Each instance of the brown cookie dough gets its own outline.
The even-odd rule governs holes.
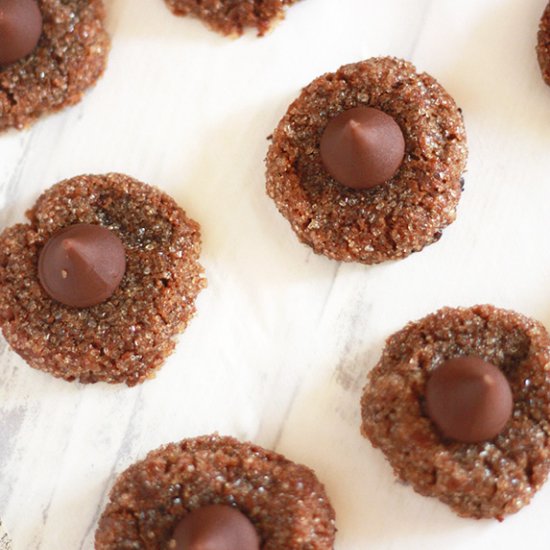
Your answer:
[[[173,336],[182,331],[195,312],[195,298],[205,284],[198,261],[200,250],[199,225],[187,217],[183,211],[169,196],[157,189],[121,174],[108,174],[100,176],[90,175],[79,176],[57,184],[43,194],[28,215],[31,224],[19,224],[6,229],[0,236],[0,327],[10,346],[33,367],[70,381],[124,383],[131,386],[150,378],[174,348]],[[37,268],[39,254],[50,237],[64,227],[80,223],[101,225],[114,231],[124,244],[126,255],[126,270],[121,282],[111,297],[102,303],[82,309],[65,306],[49,297],[39,282]]]
[[[544,12],[540,24],[538,36],[537,54],[543,77],[546,83],[550,86],[550,2]]]
[[[165,0],[174,14],[183,16],[191,15],[200,19],[215,31],[225,35],[242,35],[246,27],[256,27],[259,36],[263,36],[277,20],[283,19],[285,7],[292,4],[298,0]]]
[[[112,550],[124,548],[138,548],[154,550],[173,548],[172,534],[179,521],[193,510],[213,504],[224,504],[234,506],[252,522],[260,537],[262,550],[332,550],[335,536],[334,513],[323,487],[309,468],[291,462],[280,455],[249,443],[242,443],[232,438],[214,435],[184,440],[153,451],[144,460],[133,465],[120,475],[111,492],[109,502],[100,519],[95,538],[95,550]]]
[[[45,113],[55,111],[76,103],[81,99],[84,91],[95,83],[105,69],[110,42],[104,27],[105,10],[102,0],[38,0],[43,19],[43,31],[37,47],[30,55],[12,64],[0,68],[0,131],[13,127],[20,129],[26,126]]]
[[[376,58],[344,66],[335,73],[328,73],[313,81],[292,104],[274,132],[267,158],[267,191],[302,242],[312,247],[315,252],[340,261],[354,261],[370,264],[405,257],[440,238],[442,229],[453,221],[461,192],[461,178],[467,158],[466,136],[461,113],[454,101],[434,79],[426,74],[418,74],[410,63],[392,58]],[[339,113],[358,106],[377,108],[393,117],[403,132],[406,144],[405,158],[397,174],[386,183],[370,189],[356,190],[339,185],[326,171],[320,156],[320,139],[329,121]]]
[[[419,494],[437,497],[462,517],[503,519],[506,515],[514,513],[527,504],[546,479],[550,466],[550,337],[542,325],[517,313],[486,305],[457,309],[445,308],[416,322],[411,323],[388,339],[382,357],[370,374],[362,399],[362,432],[374,446],[382,450],[399,479],[410,484]],[[498,367],[507,378],[513,394],[514,406],[511,418],[501,434],[489,441],[478,443],[462,443],[445,439],[426,414],[426,383],[431,372],[447,359],[469,355],[478,357]]]

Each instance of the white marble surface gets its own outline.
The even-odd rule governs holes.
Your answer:
[[[388,463],[359,436],[359,397],[369,369],[375,364],[385,338],[406,323],[445,305],[488,303],[516,309],[550,325],[550,219],[546,211],[550,200],[550,92],[540,78],[534,52],[536,28],[546,0],[306,0],[292,7],[276,31],[260,41],[253,34],[231,41],[207,31],[199,22],[173,17],[161,0],[107,0],[113,48],[106,75],[78,106],[42,120],[28,131],[0,136],[0,229],[21,219],[41,191],[63,178],[86,172],[122,171],[167,190],[202,225],[204,245],[202,259],[210,284],[197,301],[199,312],[157,378],[136,388],[68,384],[29,368],[0,339],[0,518],[13,539],[13,548],[51,550],[91,549],[97,519],[116,474],[153,448],[181,438],[217,431],[257,442],[313,467],[326,486],[337,513],[337,550],[392,550],[549,548],[550,484],[541,490],[530,506],[504,522],[461,520],[435,500],[425,498],[394,482]],[[344,63],[386,54],[407,58],[439,79],[465,111],[471,155],[458,218],[438,243],[404,261],[372,267],[339,264],[317,256],[300,244],[264,193],[263,160],[268,145],[266,139],[302,85]]]

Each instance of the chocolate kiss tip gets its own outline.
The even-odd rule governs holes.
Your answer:
[[[352,130],[354,134],[358,134],[360,129],[361,129],[361,124],[357,121],[351,118],[347,124],[347,128],[348,127]]]
[[[73,264],[73,273],[79,271],[86,272],[90,285],[95,283],[95,286],[110,285],[114,276],[116,279],[116,273],[113,273],[97,262],[97,250],[91,250],[86,246],[86,242],[77,238],[67,238],[63,240],[62,246],[66,253],[68,258]],[[61,274],[68,272],[64,268]]]
[[[343,130],[343,139],[349,139],[357,154],[361,155],[362,152],[367,151],[370,146],[372,145],[369,139],[369,129],[364,127],[361,123],[353,119],[351,119],[345,126]]]

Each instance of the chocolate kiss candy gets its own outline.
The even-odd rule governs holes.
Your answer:
[[[513,408],[513,399],[511,389],[507,379],[499,368],[476,357],[468,356],[450,359],[434,370],[427,383],[426,392],[426,405],[428,414],[444,436],[462,442],[473,443],[491,440],[501,432],[510,418]]]
[[[403,160],[405,152],[405,142],[403,134],[399,126],[391,116],[375,108],[360,106],[343,112],[330,120],[321,138],[320,151],[322,162],[329,173],[339,184],[356,189],[367,189],[388,181],[396,174]]]
[[[118,236],[107,228],[98,225],[78,224],[63,229],[49,239],[40,253],[38,265],[39,280],[46,292],[54,299],[66,305],[81,308],[98,304],[108,299],[117,289],[124,274],[126,266],[124,246]]]
[[[42,16],[36,0],[0,0],[0,65],[6,65],[19,60],[31,53],[35,48],[38,42],[42,32]]]
[[[228,505],[211,505],[206,507],[195,510],[183,518],[176,528],[173,536],[176,542],[175,550],[259,550],[260,546],[258,534],[249,519],[238,510]]]

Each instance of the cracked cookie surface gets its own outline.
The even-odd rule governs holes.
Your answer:
[[[302,242],[312,247],[315,252],[340,261],[352,261],[372,264],[405,257],[438,240],[443,229],[454,221],[462,185],[461,179],[467,159],[466,135],[461,112],[449,94],[430,75],[417,73],[414,66],[408,62],[392,58],[374,58],[366,61],[343,66],[336,72],[323,75],[304,88],[299,96],[291,105],[274,132],[266,161],[267,192]],[[324,168],[320,153],[320,139],[329,121],[341,112],[359,106],[373,107],[390,115],[399,125],[405,137],[406,148],[404,161],[395,176],[384,184],[365,190],[350,189],[337,183]]]
[[[134,385],[152,377],[175,347],[174,336],[185,328],[195,311],[195,297],[205,285],[202,269],[198,262],[200,251],[200,229],[168,195],[153,187],[121,174],[83,175],[58,183],[41,195],[28,216],[31,223],[12,226],[0,233],[0,327],[10,346],[33,367],[69,381],[76,380],[86,383],[101,381]],[[38,257],[47,240],[62,228],[80,223],[101,225],[116,233],[124,245],[126,256],[126,272],[118,288],[108,300],[97,305],[81,309],[68,307],[52,299],[41,286],[37,271]]]
[[[323,487],[309,468],[293,463],[281,455],[249,443],[242,443],[232,438],[213,435],[184,440],[165,446],[148,454],[144,460],[133,465],[119,476],[111,492],[109,502],[99,521],[95,539],[95,550],[113,550],[123,548],[140,548],[154,550],[171,548],[173,530],[181,519],[195,509],[214,504],[234,505],[250,520],[258,532],[263,550],[332,550],[335,536],[334,513]]]
[[[285,8],[298,0],[165,0],[174,14],[183,16],[190,15],[200,19],[213,30],[225,35],[242,35],[246,27],[256,28],[259,36],[264,35],[273,25],[276,21],[283,18]]]
[[[371,372],[361,400],[362,414],[362,432],[374,446],[382,450],[399,479],[409,484],[420,494],[439,498],[462,517],[501,519],[517,511],[528,503],[547,478],[550,467],[550,336],[541,324],[517,313],[486,305],[469,308],[445,308],[416,322],[411,323],[388,339],[380,361]],[[512,390],[514,405],[512,416],[504,430],[494,440],[478,443],[462,443],[444,439],[426,413],[425,404],[426,383],[431,372],[445,360],[464,355],[476,356],[498,367],[506,377]]]
[[[78,102],[86,89],[93,85],[105,70],[110,44],[109,38],[104,28],[105,10],[103,0],[38,0],[43,19],[43,31],[36,49],[28,56],[12,64],[0,68],[0,131],[13,127],[19,129],[28,125],[44,114],[58,110]]]

